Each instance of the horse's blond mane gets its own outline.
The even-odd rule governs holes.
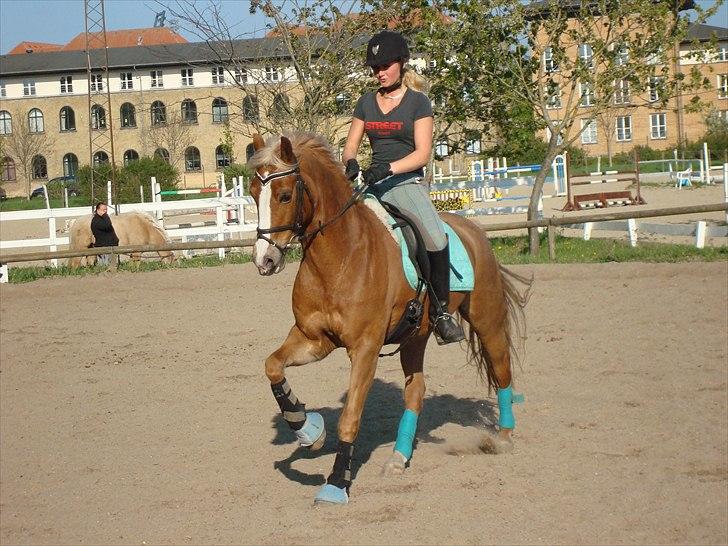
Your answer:
[[[307,132],[287,132],[282,135],[290,140],[295,155],[300,158],[312,155],[320,161],[328,163],[331,167],[343,169],[343,166],[339,166],[331,146],[322,136]],[[275,136],[268,139],[264,147],[256,151],[247,164],[252,170],[264,165],[269,165],[282,170],[290,168],[294,166],[286,163],[279,158],[280,150],[280,136]]]

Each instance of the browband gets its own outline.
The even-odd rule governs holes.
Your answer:
[[[260,175],[260,173],[256,171],[256,176],[260,181],[263,186],[274,180],[295,174],[299,172],[299,167],[297,163],[294,167],[286,171],[275,172],[264,177]]]

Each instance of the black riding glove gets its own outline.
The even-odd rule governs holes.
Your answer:
[[[356,159],[349,159],[346,163],[345,170],[345,174],[348,180],[353,181],[358,175],[360,171],[360,167]]]
[[[378,163],[372,165],[367,169],[363,170],[363,177],[365,185],[372,185],[381,180],[392,174],[391,168],[389,164]]]

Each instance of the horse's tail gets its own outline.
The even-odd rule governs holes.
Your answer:
[[[529,299],[533,279],[518,274],[499,264],[499,269],[503,290],[504,303],[506,310],[505,322],[503,326],[510,355],[511,367],[514,361],[520,365],[522,356],[525,352],[525,343],[526,322],[524,309]],[[495,375],[493,360],[487,349],[474,329],[470,326],[467,344],[467,358],[469,363],[475,365],[482,380],[487,381],[489,390],[499,388]],[[514,337],[518,340],[515,344]]]

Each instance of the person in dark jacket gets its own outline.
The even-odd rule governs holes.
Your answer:
[[[95,213],[91,221],[91,231],[95,241],[93,246],[98,247],[118,246],[119,239],[115,232],[110,218],[107,212],[108,207],[105,203],[101,202],[96,204]],[[108,266],[111,262],[111,254],[103,254],[98,256],[98,263]]]

